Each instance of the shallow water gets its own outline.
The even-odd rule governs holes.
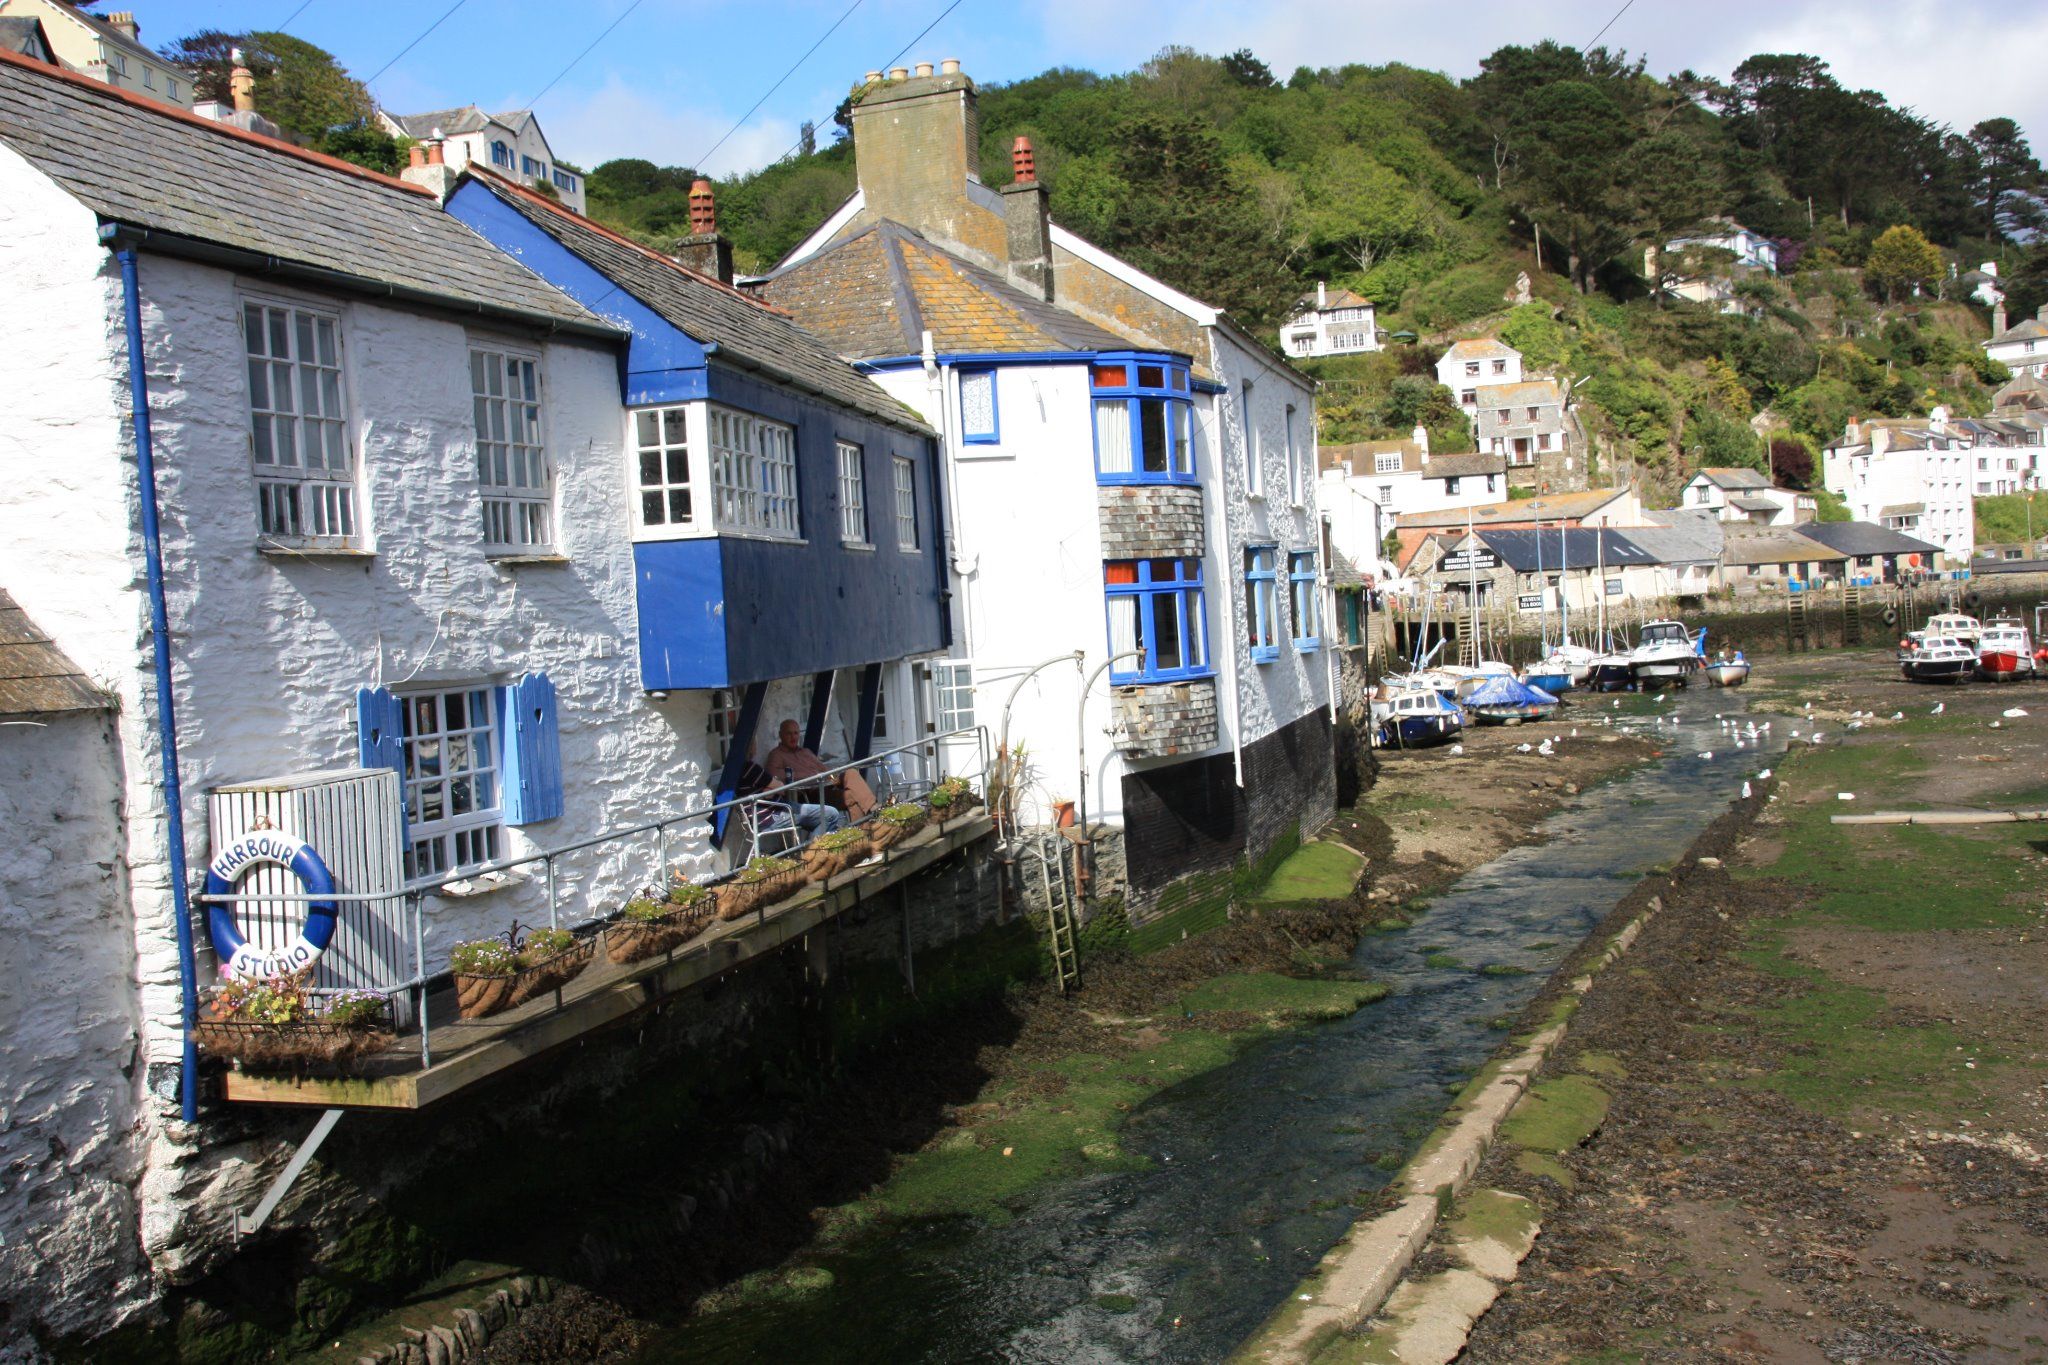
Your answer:
[[[1712,717],[1740,709],[1740,694],[1696,688],[1656,706],[1677,724],[1615,713],[1603,697],[1573,707],[1584,745],[1616,731],[1669,739],[1665,755],[1620,780],[1587,790],[1544,824],[1545,838],[1471,871],[1437,896],[1408,931],[1368,936],[1354,953],[1350,969],[1394,986],[1392,995],[1342,1021],[1287,1035],[1160,1094],[1133,1115],[1120,1137],[1125,1150],[1153,1158],[1152,1170],[1083,1176],[1055,1184],[1004,1227],[960,1220],[920,1223],[807,1259],[833,1272],[832,1287],[803,1299],[758,1304],[669,1328],[642,1358],[646,1361],[1216,1361],[1257,1328],[1352,1223],[1356,1197],[1382,1187],[1504,1036],[1488,1022],[1515,1014],[1645,870],[1674,862],[1756,770],[1782,751],[1787,723],[1742,751]],[[1449,953],[1460,966],[1427,966],[1431,953]],[[1522,969],[1523,975],[1481,974],[1488,964]],[[1611,730],[1589,721],[1604,712],[1615,719]]]

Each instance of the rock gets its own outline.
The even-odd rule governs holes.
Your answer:
[[[481,1316],[475,1309],[465,1308],[458,1311],[455,1316],[456,1329],[472,1353],[479,1351],[489,1341],[489,1332]]]
[[[1696,860],[1699,867],[1710,869],[1717,869],[1724,865],[1719,857],[1703,856]]]
[[[454,1359],[451,1355],[447,1339],[442,1334],[444,1329],[434,1328],[427,1335],[424,1346],[426,1365],[454,1365]]]
[[[511,1318],[510,1296],[501,1288],[485,1305],[482,1311],[482,1318],[485,1326],[491,1334],[502,1331]]]
[[[425,1365],[425,1354],[417,1344],[409,1341],[400,1344],[395,1350],[393,1356],[393,1365]]]
[[[442,1348],[445,1361],[450,1365],[458,1365],[467,1359],[470,1353],[465,1342],[456,1332],[444,1326],[435,1326],[428,1330],[428,1346],[431,1363],[433,1345],[438,1342]]]
[[[510,1293],[513,1306],[519,1308],[527,1306],[533,1299],[533,1287],[530,1281],[524,1277],[515,1277],[511,1282]]]
[[[552,1301],[554,1294],[554,1287],[550,1279],[544,1276],[537,1276],[534,1282],[534,1295],[537,1300],[544,1303]]]
[[[407,1326],[402,1326],[401,1332],[407,1342],[416,1345],[423,1345],[427,1336],[423,1331]]]

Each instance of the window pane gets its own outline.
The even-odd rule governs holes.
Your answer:
[[[1150,664],[1156,670],[1179,669],[1185,665],[1181,647],[1181,632],[1179,623],[1180,593],[1158,593],[1151,596],[1153,622],[1149,640],[1151,648]]]
[[[1108,599],[1108,611],[1111,651],[1113,656],[1125,654],[1139,649],[1139,610],[1140,598],[1134,595],[1118,595]],[[1140,665],[1138,661],[1126,659],[1116,665],[1119,672],[1135,672]]]
[[[1091,382],[1094,388],[1120,388],[1129,386],[1129,374],[1127,366],[1117,365],[1098,365],[1091,368]]]
[[[995,405],[995,375],[991,372],[962,373],[961,382],[962,431],[965,436],[993,436],[997,431]]]
[[[1105,584],[1135,584],[1139,581],[1137,563],[1129,560],[1105,561],[1104,568]]]
[[[1146,388],[1164,388],[1164,372],[1163,367],[1155,366],[1138,366],[1138,386]]]
[[[1125,474],[1133,472],[1129,408],[1126,400],[1097,400],[1094,406],[1098,464],[1098,469],[1105,474]]]
[[[1166,424],[1166,402],[1154,399],[1138,401],[1142,450],[1143,470],[1149,473],[1166,473],[1168,469],[1168,458]]]

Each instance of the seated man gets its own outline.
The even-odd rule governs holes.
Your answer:
[[[785,719],[778,728],[779,743],[760,762],[770,783],[769,796],[790,804],[796,825],[810,839],[846,826],[846,815],[827,801],[828,792],[838,786],[837,782],[823,781],[808,785],[795,793],[776,790],[817,777],[826,771],[826,765],[801,743],[801,728],[795,719]]]

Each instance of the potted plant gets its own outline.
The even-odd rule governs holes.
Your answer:
[[[707,888],[679,879],[662,901],[643,896],[627,902],[618,921],[605,928],[606,955],[615,965],[635,962],[672,949],[699,934],[711,921],[715,912],[715,897]]]
[[[970,810],[979,803],[979,799],[969,784],[962,778],[947,778],[938,784],[927,799],[927,803],[932,811],[942,822]]]
[[[918,832],[928,820],[928,812],[924,806],[911,802],[884,807],[866,825],[872,846],[877,851],[889,848]]]
[[[717,887],[718,919],[730,921],[785,899],[803,888],[806,882],[802,867],[794,860],[758,855],[729,880]]]
[[[502,937],[458,943],[450,952],[450,966],[456,985],[461,1016],[466,1019],[481,1018],[515,1006],[567,984],[587,966],[594,955],[595,939],[579,940],[566,929],[541,929],[521,937],[517,924]]]
[[[803,871],[811,882],[820,882],[857,864],[869,856],[871,845],[868,833],[860,827],[849,827],[823,835],[812,841],[802,852]]]
[[[230,980],[209,1001],[195,1028],[196,1042],[205,1051],[245,1070],[301,1073],[315,1067],[350,1070],[356,1062],[394,1042],[388,999],[378,992],[348,990],[323,1000],[310,994],[306,986],[307,972],[262,981]]]

